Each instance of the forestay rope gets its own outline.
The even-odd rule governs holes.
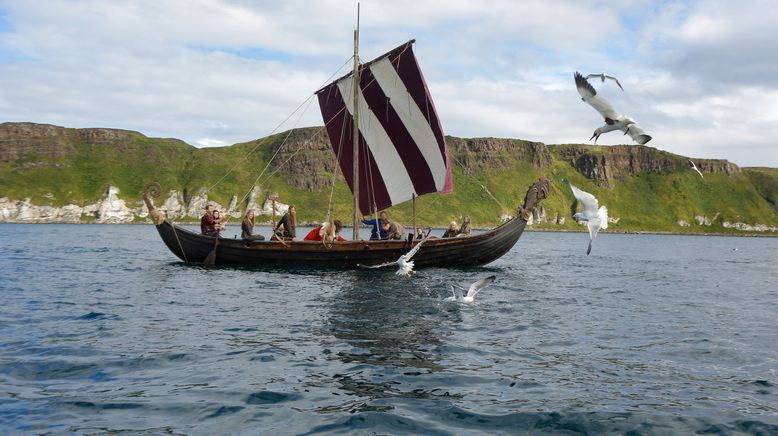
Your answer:
[[[312,94],[303,101],[280,123],[265,137],[272,136],[304,106],[305,108],[298,117],[295,123],[290,129],[282,142],[268,161],[253,184],[242,198],[238,204],[242,204],[248,197],[277,156],[279,152],[283,149],[292,132],[298,125],[302,117],[309,108],[316,94]],[[205,189],[206,193],[210,192],[240,165],[247,161],[250,155],[257,151],[258,148],[266,142],[258,140],[255,146],[237,162],[222,176],[212,185]],[[275,174],[298,153],[302,150],[303,146],[308,143],[325,129],[322,127],[313,134],[308,140],[303,142],[293,154],[274,171],[268,175],[264,182],[270,179]],[[326,79],[320,87],[329,83],[354,57],[351,56],[333,73]]]

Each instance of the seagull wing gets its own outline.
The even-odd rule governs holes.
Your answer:
[[[474,297],[482,289],[492,284],[496,279],[496,275],[491,276],[487,277],[476,282],[472,284],[468,290],[467,297]]]
[[[589,242],[586,254],[589,255],[591,251],[592,245],[593,240],[596,238],[597,232],[599,229],[599,223],[596,223],[590,220],[587,224],[588,229],[589,233]]]
[[[641,145],[643,145],[650,141],[652,138],[651,136],[646,134],[639,124],[634,123],[623,127],[620,129],[625,132],[625,135],[629,134],[634,141]]]
[[[692,169],[695,170],[704,180],[704,176],[695,164],[690,158],[688,161],[690,164]]]
[[[608,75],[605,75],[605,78],[612,80],[617,84],[622,91],[624,91],[624,90],[618,79],[616,77]]]
[[[457,288],[452,285],[450,285],[451,290],[455,300],[461,300],[463,297],[463,293],[461,289]]]
[[[390,266],[396,266],[398,262],[387,262],[382,264],[374,265],[368,265],[358,264],[359,267],[364,268],[374,269],[375,268],[380,268]]]
[[[591,194],[587,192],[581,190],[572,184],[568,181],[565,182],[570,186],[576,200],[582,204],[584,209],[584,215],[588,217],[590,216],[594,216],[597,214],[598,206],[598,200]]]
[[[622,118],[623,116],[616,112],[615,110],[609,102],[603,98],[599,96],[593,86],[579,73],[575,72],[574,76],[577,89],[583,100],[590,105],[604,117],[607,124],[613,124],[617,120]]]
[[[412,258],[419,250],[423,244],[428,238],[431,233],[432,232],[428,232],[417,245],[412,248],[408,253],[404,255],[406,261],[410,261]]]

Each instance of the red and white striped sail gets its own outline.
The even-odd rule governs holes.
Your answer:
[[[409,200],[414,196],[435,192],[450,192],[452,188],[451,168],[443,133],[433,102],[412,49],[411,41],[360,67],[359,121],[359,208],[364,215]],[[350,74],[317,91],[319,103],[328,134],[342,171],[353,193],[353,143],[354,101],[353,97],[354,77]]]

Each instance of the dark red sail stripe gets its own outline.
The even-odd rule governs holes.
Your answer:
[[[332,84],[328,87],[320,91],[318,97],[322,115],[333,150],[336,156],[340,156],[339,163],[341,170],[350,188],[354,192],[353,177],[353,118],[347,110],[346,106],[337,84]],[[362,214],[367,215],[373,212],[373,203],[379,210],[391,206],[391,200],[378,167],[364,140],[360,134],[359,197],[358,204]],[[370,183],[368,175],[372,175],[372,183]]]
[[[362,71],[360,87],[363,96],[369,107],[389,136],[409,175],[417,195],[428,193],[438,192],[433,175],[429,166],[421,151],[382,89],[369,69]]]
[[[443,158],[447,159],[446,147],[441,125],[431,97],[428,92],[427,86],[420,68],[412,50],[409,49],[400,51],[390,56],[390,61],[397,71],[405,86],[429,124],[438,142],[439,149]]]

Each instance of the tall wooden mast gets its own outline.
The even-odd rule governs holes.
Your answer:
[[[354,57],[353,78],[354,82],[353,91],[353,103],[354,111],[353,118],[354,122],[353,127],[353,166],[352,170],[353,186],[353,240],[359,240],[359,142],[359,92],[360,86],[359,63],[358,49],[359,45],[359,4],[358,2],[357,26],[354,32]]]

